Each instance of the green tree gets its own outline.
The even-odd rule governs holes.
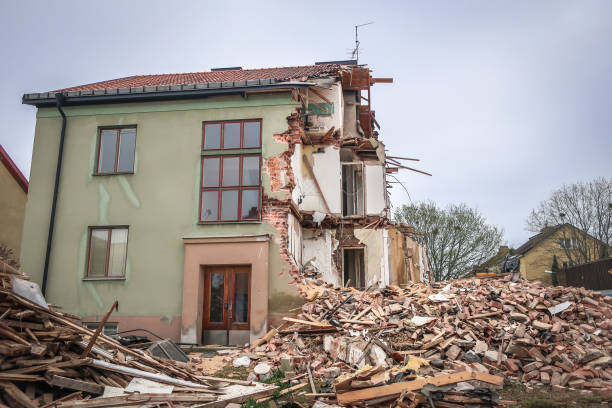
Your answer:
[[[404,205],[395,212],[395,220],[407,223],[415,228],[415,240],[426,247],[431,272],[433,280],[439,281],[463,277],[467,275],[477,266],[496,253],[498,247],[502,239],[502,231],[498,227],[487,224],[485,218],[477,209],[469,207],[465,204],[450,205],[445,208],[438,207],[435,203],[429,201],[411,205]]]
[[[553,286],[557,286],[559,285],[558,278],[558,274],[560,270],[558,262],[556,255],[553,255],[553,262],[551,267],[552,275],[552,284]]]

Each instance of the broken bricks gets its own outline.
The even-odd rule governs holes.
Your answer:
[[[304,280],[300,292],[310,299],[296,316],[289,318],[270,341],[251,350],[268,353],[275,366],[288,355],[302,360],[294,360],[294,371],[304,373],[308,362],[312,363],[314,376],[323,379],[335,377],[342,384],[335,392],[372,389],[368,396],[377,394],[399,374],[408,380],[464,372],[507,377],[511,381],[521,381],[528,387],[544,384],[553,386],[595,390],[612,387],[612,325],[607,317],[612,315],[612,299],[579,288],[551,288],[542,286],[537,282],[520,281],[515,283],[502,279],[470,278],[452,281],[452,285],[411,283],[402,287],[369,288],[363,292],[354,288],[335,287],[320,280]],[[421,358],[430,363],[407,368],[413,358]],[[460,403],[461,398],[449,398],[440,405]],[[398,400],[400,393],[386,397],[386,402]],[[338,401],[346,403],[346,399],[337,393]],[[367,404],[385,403],[377,398]],[[590,298],[587,309],[581,300]],[[425,397],[415,390],[416,399]],[[359,370],[368,370],[368,377]],[[295,347],[299,342],[306,347]]]

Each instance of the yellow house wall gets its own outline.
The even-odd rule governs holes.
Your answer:
[[[21,244],[22,233],[27,195],[15,180],[3,164],[0,163],[0,242],[9,248],[13,250],[15,260],[19,259]]]
[[[538,280],[545,284],[552,285],[552,275],[543,271],[551,270],[553,262],[553,256],[556,256],[560,269],[564,262],[569,262],[566,251],[559,246],[559,241],[563,236],[563,228],[541,242],[520,258],[520,271],[523,278],[530,280]],[[565,228],[565,237],[573,236],[576,232],[571,230],[570,226]],[[592,245],[596,245],[595,239],[590,239]]]

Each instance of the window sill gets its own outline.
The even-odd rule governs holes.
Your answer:
[[[263,222],[260,220],[243,220],[241,221],[202,221],[198,222],[198,225],[210,225],[229,224],[260,224]]]
[[[121,277],[86,277],[81,280],[85,281],[124,281],[126,280],[125,276]]]
[[[108,176],[125,175],[131,175],[136,174],[133,172],[121,172],[117,173],[93,173],[93,176]]]

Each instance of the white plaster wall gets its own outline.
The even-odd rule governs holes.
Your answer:
[[[334,112],[330,115],[311,115],[310,117],[314,128],[311,128],[311,131],[327,131],[334,125],[335,130],[342,129],[343,121],[343,110],[344,112],[342,90],[340,83],[336,83],[327,88],[329,85],[322,83],[321,86],[316,88],[317,92],[323,95],[334,104]],[[310,90],[308,93],[308,102],[310,103],[314,102],[322,104],[327,102]]]
[[[366,215],[380,215],[386,208],[385,190],[384,167],[379,164],[369,164],[366,162],[364,167],[365,169],[366,206]]]
[[[303,159],[302,158],[303,150],[301,144],[296,144],[295,147],[294,153],[291,158],[291,165],[293,172],[294,176],[294,180],[296,184],[292,192],[292,199],[295,204],[298,204],[298,208],[302,209],[299,204],[303,197],[304,191]]]
[[[325,281],[336,285],[340,285],[340,280],[337,272],[336,272],[332,258],[332,252],[337,248],[337,242],[334,237],[336,230],[311,230],[303,229],[302,250],[302,258],[304,264],[310,260],[314,260],[318,266]]]
[[[317,153],[307,154],[312,164],[313,170],[331,213],[337,215],[341,214],[341,167],[339,149],[333,146],[325,146],[323,153]],[[301,180],[303,200],[298,209],[305,211],[317,211],[327,213],[323,200],[321,198],[313,179],[310,177],[305,177]],[[302,157],[297,158],[297,150],[293,157],[297,160],[302,160]],[[308,174],[306,170],[304,173]]]
[[[375,284],[373,283],[383,284],[385,274],[388,275],[388,256],[385,255],[389,253],[385,248],[386,244],[384,240],[383,233],[384,229],[354,229],[354,236],[362,242],[366,246],[365,253],[365,262],[366,268],[365,275],[367,284]]]

